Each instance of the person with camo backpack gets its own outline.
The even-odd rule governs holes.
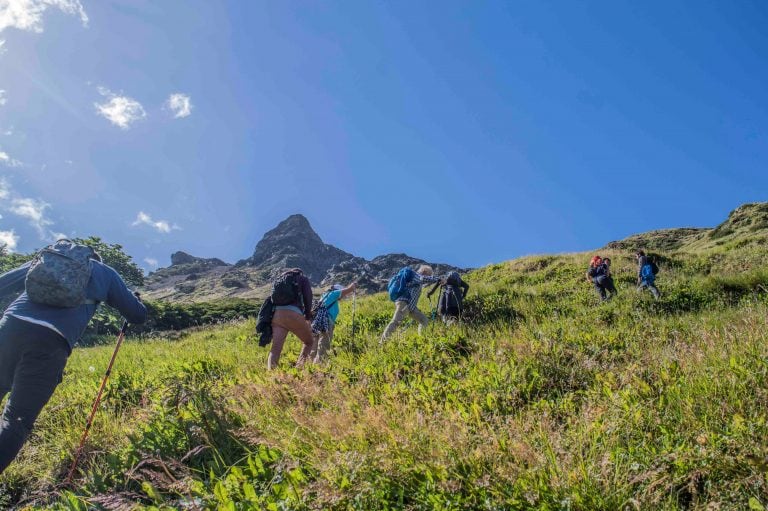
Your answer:
[[[329,352],[334,332],[335,324],[340,311],[339,301],[353,293],[356,289],[356,282],[350,285],[345,287],[340,284],[335,284],[321,296],[314,311],[314,318],[312,324],[312,328],[314,339],[314,343],[310,356],[316,364],[325,361]]]
[[[39,414],[62,379],[63,371],[71,351],[82,335],[100,303],[105,303],[118,310],[129,323],[140,324],[146,320],[147,312],[137,293],[132,293],[115,270],[102,262],[100,256],[90,247],[67,240],[60,240],[53,245],[39,252],[33,260],[0,276],[0,296],[22,292],[4,312],[0,324],[0,400],[10,392],[0,423],[0,474],[12,462],[27,439]]]
[[[276,369],[278,365],[285,341],[289,332],[294,334],[300,339],[303,345],[296,366],[301,367],[309,357],[314,342],[310,323],[312,319],[312,291],[310,281],[298,267],[283,272],[272,285],[271,299],[274,307],[274,313],[272,319],[272,345],[268,358],[267,365],[268,369]]]

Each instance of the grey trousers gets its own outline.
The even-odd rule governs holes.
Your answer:
[[[313,335],[314,339],[314,343],[312,351],[310,354],[310,359],[313,359],[314,363],[321,363],[327,360],[333,337],[335,324],[331,321],[329,321],[329,330],[325,332],[320,332]]]
[[[51,329],[5,315],[0,321],[0,400],[10,392],[9,397],[0,420],[0,474],[15,458],[28,437],[40,412],[50,398],[61,379],[70,351],[67,341]]]
[[[410,310],[407,301],[397,301],[395,304],[395,312],[393,318],[386,328],[381,338],[380,343],[383,343],[397,328],[408,315],[413,319],[418,322],[418,333],[421,334],[424,327],[428,326],[428,318],[418,309]]]
[[[654,282],[642,281],[638,287],[638,291],[642,291],[645,289],[649,289],[654,297],[656,299],[660,299],[660,292],[656,286]]]

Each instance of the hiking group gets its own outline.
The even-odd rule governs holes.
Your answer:
[[[16,456],[31,432],[34,422],[60,382],[69,356],[101,303],[105,303],[121,312],[125,322],[81,440],[82,448],[128,323],[137,324],[145,322],[148,313],[138,293],[131,292],[116,270],[104,263],[92,248],[66,240],[61,240],[39,252],[31,261],[0,276],[0,296],[21,293],[6,309],[0,321],[0,400],[10,393],[0,420],[0,475]],[[270,296],[262,305],[258,315],[256,331],[260,334],[259,346],[272,344],[267,358],[267,369],[277,369],[288,333],[293,333],[303,345],[296,364],[299,368],[309,361],[320,364],[328,359],[340,310],[339,302],[352,294],[352,334],[354,338],[354,320],[357,283],[331,285],[314,301],[310,279],[298,267],[281,272],[273,283]],[[439,291],[437,304],[432,311],[432,320],[438,316],[447,326],[461,321],[469,286],[456,271],[437,277],[429,265],[420,265],[416,271],[409,267],[401,268],[388,282],[387,292],[395,307],[394,314],[381,335],[379,343],[384,345],[407,317],[416,321],[419,335],[431,320],[417,307],[423,288],[432,285],[427,295],[431,305],[434,294]],[[612,299],[617,293],[611,270],[611,259],[594,256],[586,273],[603,301]],[[658,265],[641,250],[636,255],[638,267],[637,289],[648,289],[657,300],[661,295],[655,284]],[[71,477],[78,459],[77,454],[70,470]]]
[[[325,291],[317,301],[313,301],[310,281],[298,267],[283,272],[273,283],[271,294],[260,307],[256,330],[260,335],[260,347],[272,343],[267,362],[268,370],[277,368],[288,333],[293,333],[303,345],[295,366],[300,367],[309,361],[320,363],[327,360],[333,337],[335,326],[340,310],[339,301],[356,292],[357,284],[353,283],[346,286],[335,284]],[[419,335],[429,322],[427,316],[417,308],[423,286],[436,284],[429,294],[430,298],[438,289],[442,289],[436,311],[447,325],[461,319],[462,305],[469,288],[456,271],[440,277],[434,276],[432,267],[422,264],[416,272],[409,267],[402,268],[388,283],[389,298],[395,303],[394,315],[382,334],[380,343],[384,343],[408,316],[417,322]],[[351,330],[354,334],[354,317]]]
[[[617,295],[617,291],[611,270],[611,259],[595,255],[591,260],[586,275],[587,280],[592,283],[600,298],[601,302],[608,301]],[[635,254],[638,266],[637,281],[637,290],[642,291],[648,289],[656,300],[660,298],[660,292],[655,284],[656,276],[659,271],[657,264],[642,250],[638,250]]]

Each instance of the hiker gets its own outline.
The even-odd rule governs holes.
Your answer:
[[[420,335],[424,327],[428,325],[428,319],[417,307],[421,293],[422,287],[430,283],[441,282],[441,278],[433,276],[433,268],[427,265],[421,265],[415,273],[410,267],[403,267],[390,281],[388,287],[390,297],[395,303],[395,312],[391,321],[383,332],[380,343],[384,342],[396,329],[407,315],[419,323],[418,330]]]
[[[443,277],[444,285],[439,282],[429,291],[427,296],[431,298],[438,288],[440,290],[437,311],[445,324],[449,325],[454,323],[461,318],[463,307],[463,301],[468,294],[469,286],[461,277],[457,271],[451,271]]]
[[[283,272],[273,284],[271,297],[274,307],[274,312],[272,320],[272,345],[268,358],[267,365],[268,369],[277,369],[281,353],[288,333],[292,333],[298,337],[303,344],[296,366],[301,367],[308,358],[313,345],[313,338],[310,324],[311,320],[312,292],[310,281],[298,267]]]
[[[656,274],[658,273],[658,266],[647,256],[643,250],[639,250],[636,252],[636,256],[638,263],[638,272],[637,287],[638,291],[643,291],[645,288],[650,290],[655,299],[660,299],[660,292],[655,285]]]
[[[101,261],[101,257],[91,248],[66,240],[60,240],[40,253],[31,261],[0,276],[0,296],[21,292],[20,296],[8,306],[0,320],[0,400],[10,392],[0,423],[0,474],[4,471],[16,456],[28,437],[38,415],[50,398],[62,378],[64,368],[71,351],[82,335],[100,303],[105,302],[119,311],[129,323],[140,324],[146,320],[147,312],[138,293],[132,293],[115,270]]]
[[[609,300],[617,293],[610,271],[610,259],[604,259],[597,255],[591,259],[589,268],[586,274],[587,280],[592,282],[602,302]]]
[[[338,302],[352,293],[356,290],[357,283],[353,283],[346,287],[339,284],[335,284],[322,295],[318,302],[314,317],[312,324],[312,330],[314,338],[314,343],[310,356],[316,364],[325,361],[329,352],[336,322],[340,309]]]

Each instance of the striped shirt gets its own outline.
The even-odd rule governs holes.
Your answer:
[[[407,301],[409,309],[412,311],[417,309],[418,304],[423,286],[440,281],[442,277],[436,276],[426,276],[416,273],[412,281],[408,284],[409,290],[409,295],[406,295],[396,301]]]

